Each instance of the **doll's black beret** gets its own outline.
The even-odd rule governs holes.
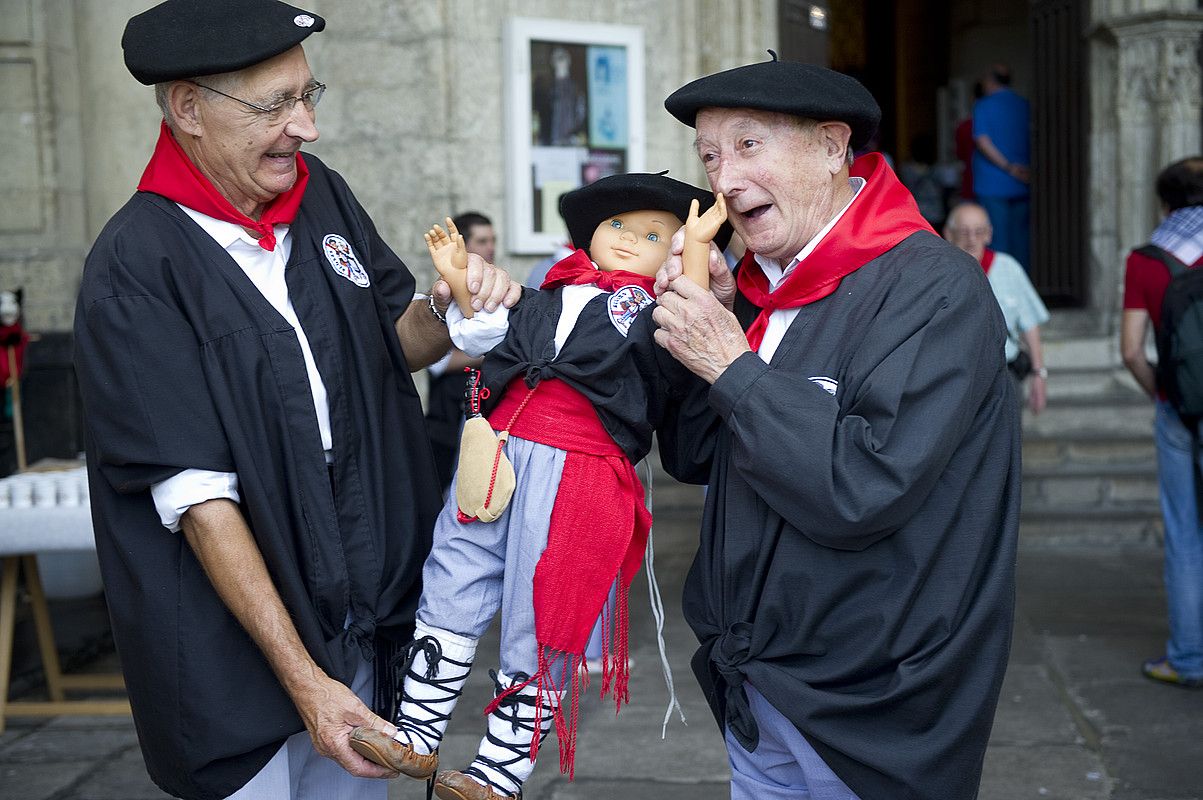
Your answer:
[[[668,177],[664,174],[630,173],[608,176],[560,196],[559,211],[567,226],[572,243],[576,247],[588,251],[593,234],[601,223],[619,214],[642,210],[660,210],[670,212],[683,221],[687,218],[691,202],[696,198],[699,202],[699,215],[714,204],[716,198],[710,192]],[[713,240],[721,250],[725,248],[732,234],[731,225],[725,223]]]
[[[314,33],[324,29],[325,21],[322,17],[276,0],[168,0],[128,20],[122,39],[126,67],[139,82],[149,85],[167,81],[235,71],[257,64],[292,48]]]
[[[688,126],[696,127],[696,114],[703,108],[744,108],[778,112],[819,121],[842,121],[852,128],[850,146],[854,151],[867,143],[876,130],[881,118],[880,107],[866,88],[853,77],[819,66],[779,60],[770,50],[774,60],[738,67],[694,80],[671,94],[664,104],[669,113]]]

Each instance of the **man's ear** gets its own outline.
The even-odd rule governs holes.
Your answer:
[[[847,154],[851,133],[851,127],[842,121],[827,121],[818,123],[816,132],[826,149],[826,154],[833,162],[834,166],[832,170],[833,174],[838,173],[847,162]]]
[[[175,81],[169,87],[167,93],[167,101],[177,128],[182,132],[191,135],[200,135],[203,131],[200,101],[200,87],[186,81]]]

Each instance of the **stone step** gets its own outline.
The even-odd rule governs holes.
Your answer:
[[[1042,336],[1042,348],[1045,364],[1051,372],[1063,368],[1081,369],[1085,368],[1110,369],[1121,367],[1122,363],[1119,352],[1118,337],[1082,337],[1048,338]]]
[[[1067,508],[1059,511],[1045,511],[1037,514],[1021,513],[1020,534],[1022,546],[1104,545],[1102,546],[1135,545],[1146,546],[1160,543],[1164,534],[1160,514],[1138,509],[1131,510]]]
[[[1135,470],[1156,470],[1156,451],[1151,432],[1138,436],[1106,435],[1093,435],[1087,432],[1075,436],[1065,435],[1025,435],[1022,447],[1023,467],[1026,475],[1031,470],[1055,471],[1063,469],[1084,471],[1098,469],[1125,468]]]
[[[1091,508],[1139,511],[1143,513],[1159,513],[1157,476],[1155,472],[1135,473],[1118,470],[1111,474],[1099,473],[1033,475],[1025,471],[1022,482],[1023,511],[1030,514],[1065,508]]]
[[[1074,439],[1097,437],[1102,439],[1115,438],[1136,439],[1142,437],[1151,437],[1154,409],[1152,403],[1135,401],[1122,403],[1110,402],[1080,402],[1061,404],[1051,404],[1039,415],[1033,415],[1025,410],[1023,417],[1023,433],[1025,438],[1054,439],[1064,437]]]
[[[1068,402],[1116,402],[1124,405],[1134,402],[1150,402],[1127,370],[1112,368],[1097,369],[1087,368],[1062,368],[1050,367],[1047,389],[1048,403],[1055,406]]]

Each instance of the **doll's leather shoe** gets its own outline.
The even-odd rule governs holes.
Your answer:
[[[451,770],[440,772],[434,783],[434,793],[441,800],[520,800],[520,794],[500,794],[492,787],[483,785],[465,773]]]
[[[426,755],[416,753],[410,745],[399,741],[378,730],[360,726],[352,730],[350,737],[350,746],[363,757],[379,765],[396,771],[411,778],[428,779],[436,772],[438,764],[438,756],[437,752]]]

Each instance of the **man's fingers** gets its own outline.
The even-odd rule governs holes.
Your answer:
[[[679,255],[683,252],[685,237],[685,229],[682,225],[673,236],[670,243],[670,253],[673,255]]]
[[[675,255],[670,256],[660,268],[657,272],[654,287],[654,293],[658,295],[668,290],[670,282],[677,277],[682,274],[683,270],[682,264],[678,249]],[[682,244],[683,242],[683,229],[680,233]],[[674,235],[674,243],[678,240]]]
[[[685,275],[681,274],[669,281],[668,289],[684,298],[684,299],[689,300],[702,294],[709,294],[709,290],[703,289]]]
[[[398,773],[393,770],[381,766],[365,758],[350,747],[345,740],[333,748],[329,756],[338,763],[349,773],[358,777],[377,779],[390,779],[398,777]]]
[[[497,280],[497,270],[487,267],[482,272],[479,288],[474,297],[472,303],[474,310],[480,310],[486,307],[493,302],[493,308],[487,310],[495,310],[496,304],[500,298],[496,300],[492,297],[492,293]]]
[[[716,276],[721,277],[725,274],[729,277],[730,271],[725,258],[715,243],[711,241],[709,253],[708,269],[711,276]]]
[[[451,302],[451,290],[449,284],[442,279],[438,279],[432,287],[432,295],[438,305],[445,305]]]
[[[457,228],[452,218],[446,216],[445,221],[447,225],[447,228],[453,238],[454,237],[459,235]]]
[[[507,308],[513,308],[521,298],[522,292],[522,285],[511,279],[509,287],[501,304]]]
[[[485,268],[485,263],[479,255],[471,253],[468,254],[467,265],[466,285],[470,294],[474,296],[478,294],[481,288],[481,282]],[[477,306],[474,298],[473,307],[479,310],[479,306]]]

